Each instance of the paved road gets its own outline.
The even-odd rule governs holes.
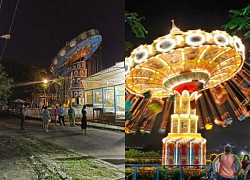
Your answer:
[[[81,133],[80,126],[75,127],[71,127],[66,123],[67,126],[57,126],[51,123],[49,127],[49,132],[43,132],[41,122],[40,120],[25,120],[25,130],[20,130],[20,120],[14,117],[0,116],[0,135],[8,133],[8,134],[23,133],[29,134],[36,137],[62,146],[66,148],[74,151],[83,155],[88,155],[110,163],[114,165],[118,168],[124,170],[125,148],[125,136],[123,132],[118,132],[109,130],[105,130],[92,128],[88,128],[88,134]]]

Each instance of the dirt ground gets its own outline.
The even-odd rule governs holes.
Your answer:
[[[56,145],[43,141],[34,137],[29,137],[25,134],[19,134],[15,135],[0,135],[0,180],[22,180],[49,179],[53,180],[59,179],[82,179],[86,180],[90,179],[101,180],[106,180],[123,179],[124,173],[109,165],[101,162],[92,157],[86,156],[81,156],[73,152]]]

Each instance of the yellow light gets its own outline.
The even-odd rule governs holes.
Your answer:
[[[176,44],[175,39],[169,39],[171,38],[167,39],[164,39],[158,42],[155,47],[157,51],[161,52],[165,52],[170,50],[174,48],[175,48]],[[168,44],[170,46],[166,48],[162,48],[162,47],[164,43]]]
[[[137,51],[136,52],[134,56],[134,62],[138,64],[142,63],[144,61],[148,58],[149,53],[147,49],[146,48],[142,48]]]
[[[160,73],[155,71],[155,70],[145,67],[141,67],[141,69],[153,72],[154,73]]]
[[[46,79],[44,79],[43,82],[44,83],[46,84],[47,82],[48,84],[48,80]]]
[[[240,70],[244,63],[245,50],[243,45],[241,39],[235,36],[231,36],[226,32],[217,30],[209,33],[201,30],[191,30],[187,32],[177,33],[172,33],[158,38],[150,45],[144,44],[134,49],[129,58],[126,58],[126,80],[131,76],[137,76],[140,74],[134,74],[140,71],[146,75],[142,76],[150,76],[157,77],[157,79],[150,78],[149,80],[139,79],[141,84],[139,88],[136,81],[125,81],[133,85],[127,85],[132,93],[139,94],[144,91],[144,86],[148,89],[150,85],[157,87],[157,92],[153,92],[153,96],[160,97],[169,96],[174,87],[184,83],[192,81],[195,77],[205,85],[204,89],[207,89],[217,85],[218,83],[223,82],[233,76]],[[187,68],[193,73],[185,78],[183,76],[178,80],[180,74],[184,72]],[[192,75],[199,71],[209,74],[201,77],[202,73],[197,76]],[[162,89],[167,91],[163,94],[159,91],[158,84],[162,84]],[[188,58],[190,56],[196,65],[191,64]],[[178,62],[171,61],[178,55]],[[210,54],[209,58],[204,58],[206,54]],[[199,53],[196,52],[193,48],[198,49]],[[226,76],[222,73],[226,73],[229,75]],[[154,90],[152,86],[151,90]]]
[[[168,137],[168,139],[171,138],[177,138],[184,137],[182,138],[189,137],[194,138],[203,139],[200,133],[168,133],[167,139]]]
[[[211,124],[206,124],[205,127],[206,130],[211,130],[213,127],[213,125]]]
[[[210,43],[212,42],[213,37],[210,33],[206,33],[205,35],[206,37],[206,41]]]
[[[183,44],[184,40],[185,39],[181,36],[176,36],[176,41],[177,43],[175,44],[179,45]]]
[[[166,61],[162,59],[158,56],[157,55],[157,59],[161,62],[166,66],[168,67],[169,65]]]
[[[204,35],[199,33],[192,33],[194,34],[190,34],[185,37],[185,39],[187,44],[193,46],[197,46],[202,45],[205,41],[206,40]],[[197,40],[195,41],[191,40],[194,38],[200,38],[200,39],[198,42]]]
[[[229,43],[229,39],[225,34],[221,33],[218,33],[214,35],[214,42],[219,45],[223,46],[227,46]],[[223,39],[224,41],[225,42],[217,40],[219,39]]]

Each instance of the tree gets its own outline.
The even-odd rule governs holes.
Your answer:
[[[32,92],[33,90],[32,85],[28,86],[29,85],[21,85],[17,86],[17,84],[24,84],[29,81],[31,82],[30,73],[30,66],[27,66],[29,65],[22,63],[26,60],[24,59],[19,59],[18,61],[14,59],[10,58],[5,58],[1,61],[5,69],[5,70],[9,77],[11,77],[12,80],[13,78],[13,84],[12,93],[10,97],[9,98],[10,100],[14,100],[19,98],[29,102],[32,96]]]
[[[6,102],[8,98],[11,94],[11,89],[13,80],[12,79],[8,77],[8,75],[5,71],[4,67],[0,64],[0,107],[4,105]]]
[[[45,78],[46,75],[47,77],[47,72],[45,68],[38,68],[34,66],[32,66],[29,73],[29,77],[28,75],[30,81],[35,82],[40,82],[42,83],[35,83],[31,86],[33,86],[32,90],[33,89],[32,93],[31,102],[31,106],[33,106],[33,101],[39,97],[39,94],[45,93],[43,92],[46,90],[47,86],[47,84],[45,84],[42,82],[44,78]]]
[[[235,34],[239,32],[243,32],[246,39],[249,38],[250,38],[250,4],[244,8],[235,10],[230,10],[229,12],[229,16],[231,20],[226,24],[223,27],[226,29],[233,30],[233,34]]]
[[[145,19],[144,17],[138,17],[140,16],[136,13],[131,13],[126,11],[125,14],[125,23],[128,23],[130,26],[132,31],[136,36],[138,38],[145,38],[145,34],[148,34],[148,32],[144,27],[141,22],[141,21]]]
[[[148,32],[143,25],[141,21],[145,19],[144,17],[138,17],[140,16],[136,13],[131,13],[127,11],[125,11],[125,23],[128,23],[131,28],[133,34],[134,33],[137,39],[138,38],[145,38],[145,34],[148,34]],[[128,51],[133,48],[133,44],[131,42],[127,41],[125,43],[125,50]]]
[[[54,89],[54,91],[56,95],[56,101],[60,102],[61,104],[62,98],[61,100],[60,89],[62,87],[62,83],[64,79],[63,77],[59,76],[57,77],[55,77],[57,78],[53,80],[52,83],[53,86],[52,86]]]

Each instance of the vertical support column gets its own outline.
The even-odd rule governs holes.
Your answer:
[[[82,78],[87,77],[87,73],[86,62],[84,61],[74,63],[71,67],[71,88],[70,86],[71,94],[71,98],[72,96],[71,102],[74,101],[75,101],[75,104],[79,105],[83,105],[84,103],[83,98],[84,92],[84,88],[82,82]]]
[[[160,178],[160,169],[158,164],[156,174],[156,180],[159,180]]]
[[[180,170],[180,180],[183,180],[183,167],[181,165]]]
[[[137,178],[137,168],[138,168],[136,164],[134,167],[134,180],[138,179]]]
[[[116,115],[118,106],[117,95],[116,90],[116,86],[114,86],[114,113],[115,111],[114,116],[115,116],[114,119],[115,122],[114,122],[116,125],[116,118],[117,116]]]
[[[166,150],[166,146],[165,139],[163,139],[163,143],[162,152],[162,165],[165,165],[166,163],[166,152],[165,154]]]
[[[92,116],[93,118],[91,119],[94,119],[94,92],[95,94],[94,90],[91,90],[92,94]]]

